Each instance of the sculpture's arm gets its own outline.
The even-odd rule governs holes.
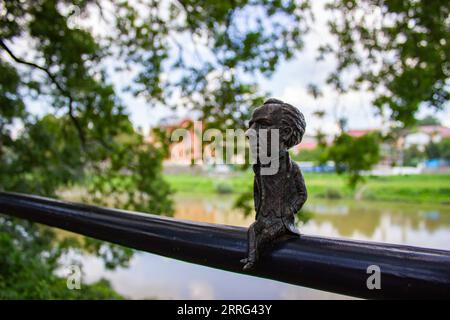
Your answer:
[[[260,193],[259,182],[257,177],[255,174],[254,178],[253,187],[253,196],[255,209],[256,215],[255,220],[258,216],[258,210],[260,202]]]
[[[308,196],[304,178],[300,169],[297,165],[296,167],[295,182],[296,188],[296,192],[298,196],[293,199],[295,199],[292,205],[292,210],[295,215],[303,206],[306,201]]]

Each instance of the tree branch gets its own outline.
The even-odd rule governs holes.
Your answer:
[[[74,99],[69,91],[63,88],[56,78],[56,76],[51,73],[48,69],[35,63],[24,60],[16,56],[0,38],[0,45],[15,62],[29,66],[40,70],[46,73],[47,75],[60,92],[69,99],[68,108],[69,109],[68,114],[76,129],[83,148],[85,148],[86,142],[85,136],[82,128],[78,120],[74,114],[74,110],[73,103]]]

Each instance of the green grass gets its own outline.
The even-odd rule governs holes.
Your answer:
[[[200,175],[190,175],[186,174],[170,175],[166,175],[165,178],[171,186],[175,192],[190,193],[218,193],[222,185],[226,185],[230,187],[231,192],[238,193],[248,191],[253,186],[253,177],[251,173],[246,172],[235,176],[225,177],[212,177]]]
[[[357,191],[360,190],[362,200],[406,202],[415,203],[450,204],[450,175],[412,175],[410,176],[372,177],[367,177],[365,182],[358,187]],[[176,192],[189,193],[212,193],[227,192],[240,193],[251,190],[253,179],[253,175],[250,171],[233,176],[227,177],[211,177],[199,175],[165,175],[166,179]],[[337,198],[354,198],[355,192],[347,186],[346,177],[335,174],[315,174],[305,174],[305,179],[310,197]]]
[[[369,200],[400,201],[409,202],[450,204],[450,175],[412,175],[410,176],[380,177],[375,177],[368,179],[367,188],[363,194],[363,198]]]

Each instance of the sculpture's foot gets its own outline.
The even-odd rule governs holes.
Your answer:
[[[243,258],[245,259],[241,259],[240,262],[241,263],[245,264],[250,260],[247,258]]]
[[[248,271],[254,268],[254,262],[252,261],[250,261],[246,263],[243,268],[244,271]]]

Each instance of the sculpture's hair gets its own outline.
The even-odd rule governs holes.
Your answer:
[[[303,115],[298,109],[291,105],[283,102],[279,100],[271,98],[266,101],[264,105],[272,104],[279,105],[282,111],[282,125],[294,129],[290,138],[286,143],[287,148],[290,148],[300,143],[302,140],[306,128],[306,124],[305,119]]]

